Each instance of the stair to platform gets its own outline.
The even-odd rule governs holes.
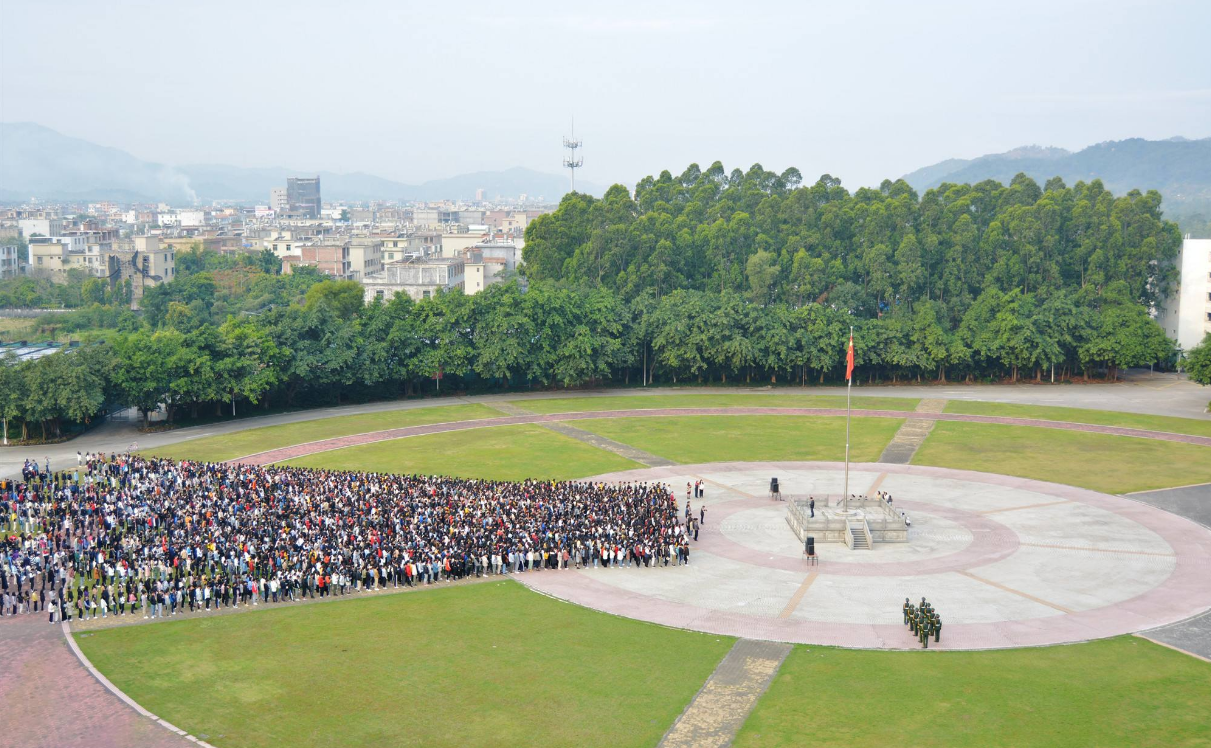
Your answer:
[[[858,522],[849,522],[848,527],[852,540],[852,549],[857,550],[871,550],[871,548],[864,523]]]

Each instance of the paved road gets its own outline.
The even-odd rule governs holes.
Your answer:
[[[1130,497],[1167,511],[1189,518],[1211,528],[1211,484],[1198,485],[1130,494]],[[1176,624],[1145,632],[1143,636],[1211,660],[1211,611]]]
[[[843,390],[837,387],[800,389],[684,387],[680,388],[614,389],[568,392],[519,393],[390,402],[316,409],[244,419],[153,434],[138,433],[135,420],[111,420],[84,436],[67,443],[45,447],[0,449],[0,476],[16,475],[25,459],[51,460],[53,468],[62,469],[74,464],[76,452],[104,452],[125,451],[136,440],[141,448],[157,447],[196,438],[261,427],[344,415],[425,407],[438,407],[475,402],[488,404],[518,400],[555,398],[572,396],[601,397],[616,395],[712,394],[743,392],[762,394],[841,394]],[[1211,392],[1175,374],[1150,374],[1146,372],[1132,372],[1119,383],[1075,385],[962,385],[855,386],[856,394],[874,396],[971,400],[1102,409],[1149,414],[1179,416],[1211,420],[1206,408]]]

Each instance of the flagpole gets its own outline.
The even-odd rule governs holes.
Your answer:
[[[842,508],[843,513],[848,511],[848,497],[849,493],[848,488],[849,464],[850,438],[851,393],[852,391],[852,370],[849,370],[848,361],[847,362],[847,412],[844,478]],[[851,325],[850,349],[852,352],[853,336],[853,328]]]

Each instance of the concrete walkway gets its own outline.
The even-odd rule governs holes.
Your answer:
[[[543,423],[542,426],[548,430],[574,439],[649,467],[670,466],[678,463],[673,461],[644,451],[632,446],[595,434],[565,423]],[[532,415],[533,412],[509,403],[491,403],[490,407],[507,415],[518,416]]]
[[[909,464],[914,454],[931,432],[936,421],[932,416],[943,412],[947,401],[943,399],[927,398],[921,400],[914,412],[910,414],[883,452],[878,462],[894,464]]]
[[[760,697],[764,694],[792,647],[785,643],[740,639],[723,659],[692,701],[660,742],[660,748],[724,748],[730,744]]]

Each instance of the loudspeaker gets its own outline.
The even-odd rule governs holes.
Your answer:
[[[805,543],[805,550],[807,555],[810,556],[816,555],[814,553],[814,536],[807,536]]]
[[[779,482],[777,477],[772,477],[770,483],[770,493],[780,493],[779,486]]]

